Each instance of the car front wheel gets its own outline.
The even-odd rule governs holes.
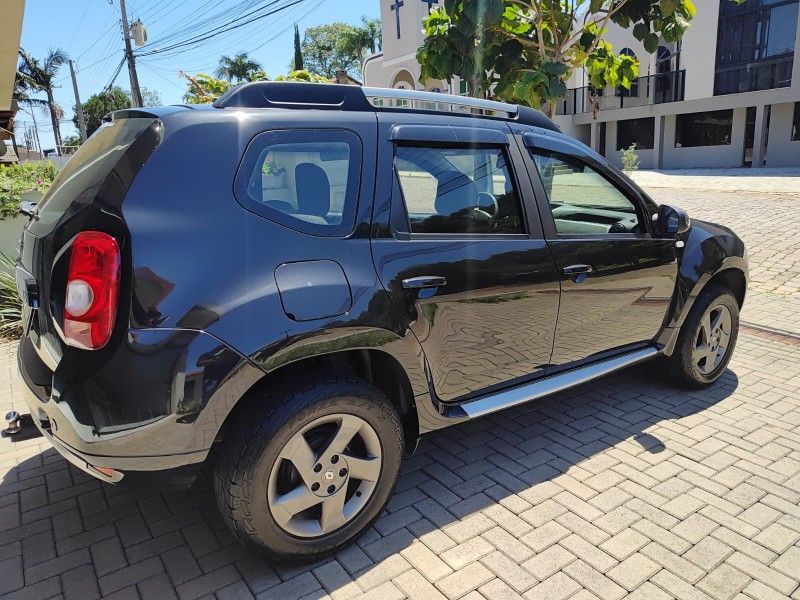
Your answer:
[[[398,475],[403,449],[403,438],[400,420],[391,402],[377,389],[358,379],[331,376],[320,378],[297,389],[290,384],[282,387],[261,402],[250,405],[234,428],[226,434],[215,471],[215,488],[219,507],[231,528],[240,539],[272,560],[287,562],[313,560],[337,551],[365,531],[380,514],[390,497]]]
[[[696,300],[683,325],[673,354],[663,362],[667,375],[676,383],[685,387],[696,388],[706,387],[717,381],[724,372],[731,358],[738,337],[739,321],[739,304],[729,289],[714,285],[704,290]]]

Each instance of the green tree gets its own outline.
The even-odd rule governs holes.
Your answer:
[[[93,95],[81,104],[86,124],[87,132],[89,136],[101,126],[103,117],[113,111],[131,108],[132,104],[130,95],[124,90],[118,87],[114,87],[109,90]],[[77,113],[73,118],[73,122],[77,129],[78,125]]]
[[[79,147],[83,143],[79,135],[70,135],[63,138],[63,147],[73,149],[71,148]]]
[[[361,57],[349,42],[355,31],[355,27],[346,23],[336,22],[306,29],[302,46],[302,50],[305,68],[311,72],[329,79],[333,78],[337,70],[344,70],[351,74],[360,75],[360,67]]]
[[[57,147],[62,145],[59,122],[63,115],[63,110],[56,103],[54,97],[54,89],[55,79],[61,66],[69,60],[66,52],[60,49],[51,49],[42,61],[35,58],[20,47],[19,52],[20,61],[17,70],[19,78],[24,82],[25,88],[34,91],[42,91],[46,93],[47,100],[55,141]]]
[[[379,19],[373,19],[363,16],[361,20],[361,25],[353,27],[352,32],[346,36],[345,41],[348,50],[354,55],[358,57],[360,65],[369,54],[374,54],[382,48],[382,33],[381,24]]]
[[[188,87],[187,91],[184,95],[184,101],[190,104],[207,104],[212,103],[229,89],[230,85],[228,81],[223,79],[218,79],[207,74],[199,73],[193,76],[183,73],[181,74],[188,79]]]
[[[141,92],[143,100],[143,107],[154,107],[163,105],[163,102],[161,98],[160,94],[157,90],[153,90],[148,88],[142,87]]]
[[[252,81],[253,74],[258,71],[263,71],[261,65],[257,62],[249,58],[248,54],[244,52],[240,52],[231,57],[224,55],[220,57],[218,67],[215,71],[215,75],[230,82],[234,82]]]
[[[314,83],[330,83],[329,79],[322,76],[311,73],[306,70],[294,70],[286,75],[280,75],[274,80],[279,81],[307,82]]]
[[[195,75],[190,75],[184,72],[180,72],[180,75],[186,78],[188,83],[188,88],[183,98],[186,103],[193,104],[204,104],[213,103],[216,99],[227,91],[231,86],[230,82],[224,79],[220,79],[203,73],[199,73]],[[251,72],[249,81],[268,81],[270,77],[262,70],[259,69]]]
[[[293,70],[303,70],[304,66],[301,43],[300,35],[299,30],[297,23],[294,23],[294,49]]]
[[[538,108],[548,101],[551,114],[556,100],[566,94],[566,79],[577,69],[585,68],[593,87],[599,89],[609,86],[629,87],[638,74],[638,62],[631,57],[618,54],[604,38],[608,27],[612,23],[631,30],[635,38],[641,41],[648,52],[655,52],[661,38],[669,43],[679,41],[697,11],[691,0],[504,0],[446,0],[424,20],[426,38],[416,54],[421,66],[421,82],[430,79],[451,79],[455,74],[469,83],[470,94],[479,95],[491,94],[497,98]]]

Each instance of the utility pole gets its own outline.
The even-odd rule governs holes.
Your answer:
[[[130,40],[131,39],[126,10],[125,0],[120,0],[120,6],[123,32],[125,47],[125,52],[128,66],[130,81],[132,102],[134,107],[142,107],[143,103],[136,70],[135,61]]]
[[[84,143],[87,139],[87,134],[85,121],[78,89],[73,60],[69,60],[70,71],[71,75],[76,106],[76,112],[78,120],[81,139]]]

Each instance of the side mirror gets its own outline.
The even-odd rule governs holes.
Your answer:
[[[683,209],[666,205],[661,205],[655,219],[656,223],[656,231],[660,236],[667,237],[675,237],[689,230],[691,223],[689,216]]]

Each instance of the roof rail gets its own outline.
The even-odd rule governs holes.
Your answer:
[[[541,112],[516,105],[482,99],[431,92],[331,84],[317,84],[298,82],[252,82],[233,87],[214,102],[215,108],[284,108],[359,111],[411,111],[429,113],[447,113],[487,117],[508,120],[514,120],[527,124],[558,131],[558,127]]]
[[[518,106],[499,102],[462,96],[451,95],[432,92],[426,92],[395,89],[369,88],[362,88],[363,92],[372,106],[379,109],[384,108],[406,110],[416,110],[438,112],[450,112],[511,119],[515,118],[518,112]]]

